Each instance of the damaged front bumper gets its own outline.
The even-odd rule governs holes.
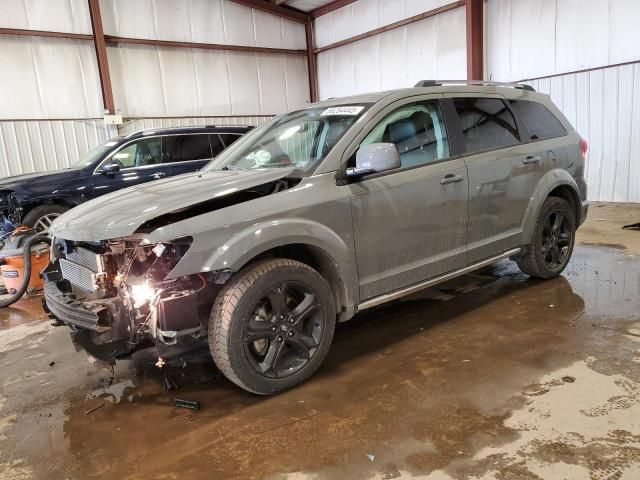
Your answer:
[[[156,285],[151,275],[145,276],[145,286],[151,294],[146,298],[136,298],[134,286],[126,283],[126,275],[121,274],[113,259],[85,248],[67,244],[63,249],[56,247],[60,258],[53,258],[42,274],[45,281],[43,307],[50,317],[71,328],[74,343],[95,357],[108,362],[159,342],[166,345],[174,345],[182,335],[206,336],[207,305],[205,295],[209,298],[212,290],[204,276],[198,276],[194,279],[186,277],[168,282],[159,280]],[[127,269],[144,268],[135,264],[137,257],[134,253],[126,262]],[[154,259],[150,257],[147,262],[154,266]],[[134,278],[139,281],[141,277]]]

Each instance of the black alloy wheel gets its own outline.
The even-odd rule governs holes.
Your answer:
[[[209,321],[209,345],[215,363],[227,378],[246,390],[263,395],[274,394],[301,383],[315,372],[327,355],[333,336],[336,318],[334,297],[327,283],[319,273],[308,265],[291,259],[275,258],[259,261],[246,267],[230,278],[217,296]]]

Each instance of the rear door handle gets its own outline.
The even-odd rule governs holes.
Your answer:
[[[533,164],[537,163],[541,161],[541,157],[539,156],[530,156],[532,155],[528,156],[523,160],[523,164]]]
[[[455,183],[460,182],[464,180],[464,176],[458,175],[449,174],[440,180],[440,184],[443,185],[451,183]]]
[[[152,175],[152,178],[157,179],[161,179],[165,177],[167,175],[163,172],[157,172]]]

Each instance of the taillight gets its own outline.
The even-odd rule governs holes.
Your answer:
[[[586,156],[588,148],[588,142],[584,139],[581,138],[579,144],[580,149],[583,157],[586,158]]]

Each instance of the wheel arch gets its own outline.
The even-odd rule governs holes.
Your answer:
[[[523,223],[521,244],[526,245],[530,242],[533,235],[538,214],[545,200],[551,196],[559,197],[565,199],[570,205],[575,216],[576,226],[580,224],[581,208],[579,193],[579,189],[574,179],[567,171],[559,169],[555,169],[546,173],[539,182],[536,190],[532,196],[523,218]]]

